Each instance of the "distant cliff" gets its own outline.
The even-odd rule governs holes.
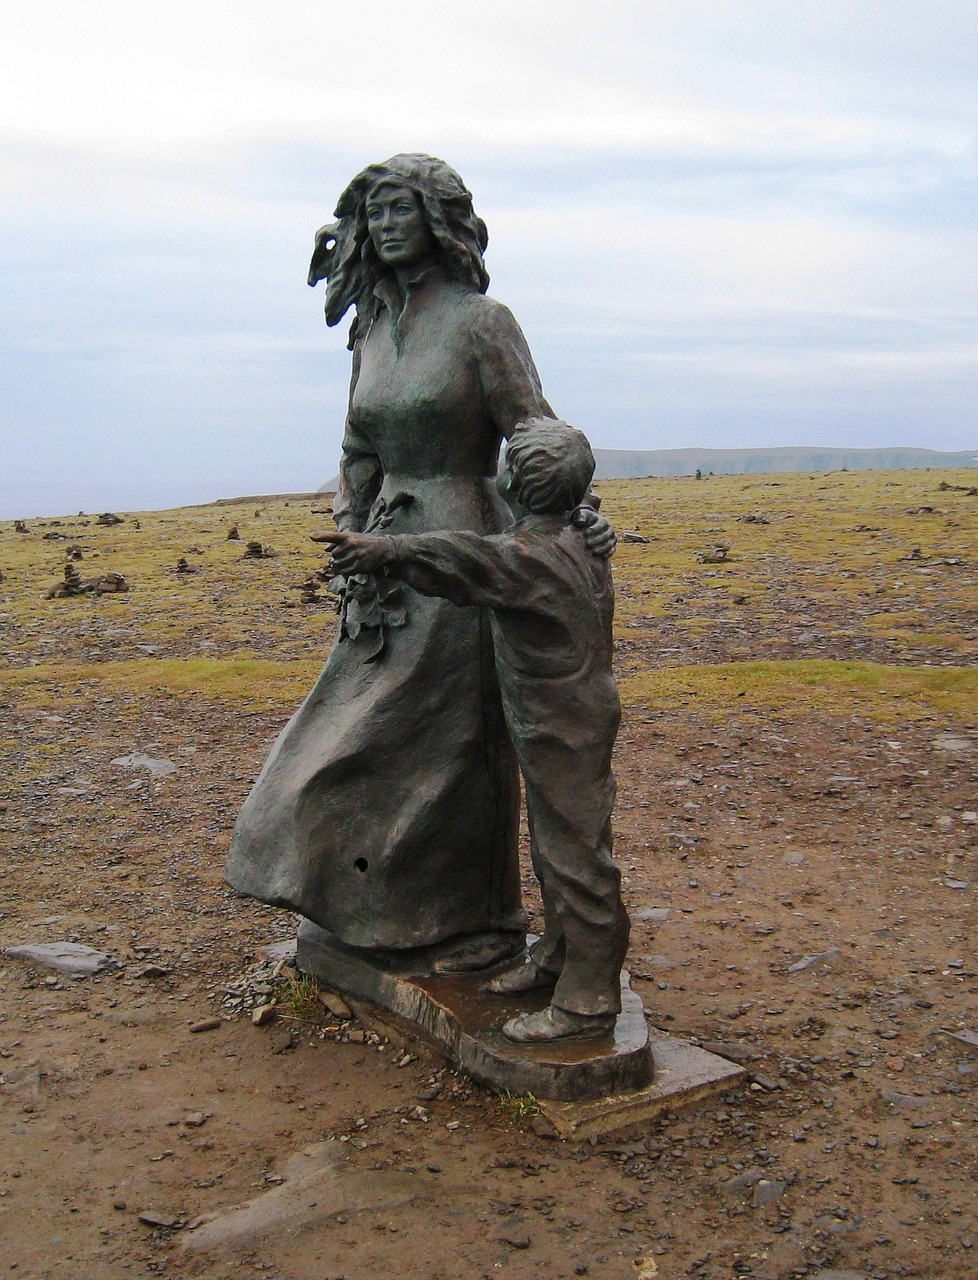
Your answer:
[[[859,448],[781,447],[748,449],[690,449],[634,451],[595,449],[596,479],[633,478],[645,476],[671,477],[694,474],[698,468],[702,474],[728,474],[786,472],[817,472],[837,470],[880,470],[978,467],[978,451],[945,452],[918,448],[898,447],[874,449]]]
[[[692,475],[699,469],[703,475],[786,472],[817,472],[837,470],[882,470],[978,467],[978,451],[945,452],[911,447],[869,448],[825,448],[802,446],[746,449],[709,449],[697,448],[645,451],[594,449],[597,479],[639,478],[648,476],[669,477]],[[339,478],[338,474],[319,488],[318,493],[335,492]]]

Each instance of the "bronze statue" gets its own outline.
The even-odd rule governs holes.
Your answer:
[[[493,624],[485,609],[419,593],[390,575],[352,573],[337,582],[342,599],[341,634],[314,689],[280,735],[235,825],[226,878],[236,889],[306,916],[343,945],[393,957],[424,948],[434,972],[458,972],[490,966],[523,950],[525,919],[521,906],[516,844],[519,794],[516,760],[503,717],[493,651]],[[500,442],[530,418],[557,422],[545,399],[527,344],[509,310],[484,295],[489,281],[482,258],[488,235],[459,176],[444,162],[424,155],[400,155],[362,171],[341,195],[334,223],[318,232],[309,283],[327,279],[326,320],[333,326],[353,307],[353,374],[334,515],[340,531],[415,535],[444,530],[493,535],[511,523],[511,514],[494,483]],[[588,544],[607,555],[610,526],[584,515]]]

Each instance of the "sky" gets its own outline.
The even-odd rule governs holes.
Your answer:
[[[553,408],[603,448],[827,446],[978,448],[978,6],[969,0],[484,0],[479,4],[394,0],[342,5],[313,0],[9,0],[0,10],[0,518],[168,507],[238,495],[313,490],[336,473],[348,385],[347,325],[325,328],[322,291],[304,283],[315,229],[330,220],[339,192],[362,166],[403,150],[439,154],[460,172],[489,228],[490,293],[511,307],[527,336]]]

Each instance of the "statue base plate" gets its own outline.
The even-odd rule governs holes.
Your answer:
[[[512,958],[477,972],[450,976],[393,972],[368,952],[346,947],[326,931],[305,921],[298,933],[296,961],[300,970],[346,995],[374,1003],[476,1081],[495,1089],[561,1102],[582,1102],[643,1090],[653,1082],[653,1060],[641,998],[631,991],[627,973],[622,973],[622,1011],[612,1032],[600,1037],[559,1040],[543,1044],[516,1044],[503,1037],[500,1026],[514,1015],[542,1008],[548,1000],[545,991],[501,998],[482,991],[487,979],[513,966]]]

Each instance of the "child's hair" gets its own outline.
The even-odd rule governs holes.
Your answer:
[[[514,429],[505,455],[513,474],[513,489],[521,505],[529,512],[537,514],[559,514],[570,511],[580,504],[587,494],[595,467],[594,458],[586,436],[578,430],[559,420],[535,418],[522,423]]]

